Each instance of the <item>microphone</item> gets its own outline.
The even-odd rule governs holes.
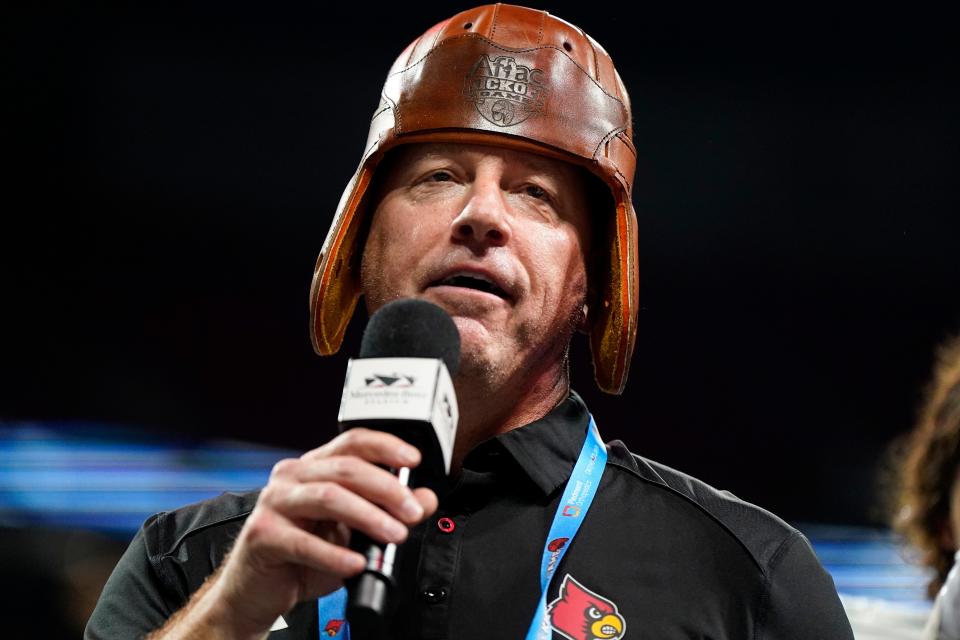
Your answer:
[[[372,315],[363,335],[359,357],[349,361],[338,418],[341,431],[357,426],[385,431],[400,437],[420,450],[422,459],[418,468],[391,469],[405,486],[439,489],[449,473],[459,413],[451,376],[456,373],[460,355],[459,332],[449,315],[436,305],[418,299],[400,299],[387,304]],[[363,572],[348,582],[347,618],[350,624],[351,636],[356,640],[381,637],[385,619],[389,617],[400,550],[396,544],[380,544],[355,531],[352,536],[351,547],[364,555],[367,561]]]

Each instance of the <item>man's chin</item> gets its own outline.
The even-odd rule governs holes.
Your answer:
[[[469,352],[475,354],[480,354],[485,352],[491,345],[493,338],[488,328],[481,320],[472,317],[452,314],[451,317],[459,332],[461,341],[461,353]]]
[[[461,340],[461,354],[458,377],[462,377],[488,379],[498,369],[496,356],[499,345],[495,343],[495,337],[482,322],[474,318],[459,316],[453,316],[453,320],[459,331]]]

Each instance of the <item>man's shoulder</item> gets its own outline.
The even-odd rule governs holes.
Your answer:
[[[143,533],[148,556],[155,561],[167,556],[176,555],[183,545],[201,537],[208,546],[229,546],[256,503],[260,491],[243,493],[224,493],[216,497],[184,506],[171,511],[159,512],[144,522]]]
[[[608,444],[609,456],[608,463],[622,469],[648,486],[655,487],[676,499],[692,504],[695,513],[714,521],[750,553],[761,569],[767,570],[780,554],[793,544],[805,539],[799,531],[768,510],[739,498],[729,491],[718,489],[699,479],[669,466],[630,452],[622,442],[614,441]]]

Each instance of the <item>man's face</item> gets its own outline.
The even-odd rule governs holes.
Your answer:
[[[404,297],[422,298],[441,306],[451,315],[459,330],[462,344],[461,374],[481,377],[492,383],[502,383],[515,376],[546,375],[563,362],[570,337],[582,321],[587,288],[586,257],[590,228],[587,196],[580,171],[567,163],[528,153],[484,146],[460,144],[424,144],[404,146],[395,151],[382,186],[363,255],[361,284],[370,313],[392,300]]]

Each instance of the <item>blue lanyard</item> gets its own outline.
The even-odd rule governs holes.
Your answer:
[[[319,598],[317,602],[318,606],[319,636],[322,640],[334,637],[344,640],[350,640],[349,626],[346,619],[347,591],[344,586],[337,590]]]
[[[551,578],[573,540],[587,514],[599,486],[601,476],[606,465],[607,451],[599,435],[594,419],[591,415],[586,437],[579,456],[564,491],[545,543],[541,565],[541,594],[537,608],[525,640],[542,640],[551,637],[551,626],[546,613],[546,597]]]
[[[586,436],[577,461],[567,483],[544,545],[540,573],[541,593],[537,608],[525,640],[544,640],[550,637],[551,627],[547,615],[546,596],[551,579],[584,520],[597,491],[607,458],[606,449],[591,414]],[[349,626],[345,619],[346,589],[342,588],[318,599],[319,633],[321,639],[334,637],[350,640]]]

